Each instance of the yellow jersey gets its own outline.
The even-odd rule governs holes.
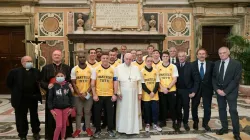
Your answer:
[[[176,65],[172,64],[167,65],[169,66],[163,66],[163,64],[159,66],[158,69],[159,75],[160,85],[161,85],[165,88],[167,88],[170,83],[172,82],[173,78],[174,77],[178,77],[178,71],[176,67]],[[169,91],[169,92],[176,91],[176,85],[173,85]],[[159,91],[162,92],[163,92],[163,89],[159,88]]]
[[[132,62],[132,66],[133,65],[137,66],[140,71],[145,67],[145,61],[141,62],[143,63],[137,63],[139,62],[136,61]]]
[[[153,70],[151,72],[147,71],[144,67],[141,71],[142,79],[142,83],[145,83],[146,87],[152,92],[153,92],[156,82],[159,82],[159,78],[157,70],[154,67]],[[159,99],[158,93],[157,91],[152,99],[151,99],[150,95],[146,92],[143,89],[142,94],[142,100],[145,101],[149,101],[154,100],[158,101]]]
[[[120,64],[121,64],[120,61],[117,61],[117,60],[114,63],[109,63],[110,65],[113,66],[114,68],[117,67]],[[120,60],[120,59],[119,59]]]
[[[100,65],[94,69],[91,76],[91,79],[96,80],[96,94],[99,96],[112,96],[114,91],[114,81],[118,80],[115,72],[115,68],[112,66],[107,67],[109,68],[105,68],[101,65]]]
[[[77,80],[76,81],[76,85],[80,93],[86,93],[90,87],[91,85],[91,75],[92,69],[91,67],[87,65],[86,68],[82,69],[82,67],[81,69],[78,65],[74,67],[71,72],[71,79]]]
[[[154,63],[152,63],[152,67],[158,69],[159,66],[162,65],[162,61],[159,60],[157,63],[152,62]]]
[[[92,68],[95,68],[100,65],[100,62],[95,61],[95,63],[91,64],[93,63],[89,63],[89,61],[87,61],[86,64]]]

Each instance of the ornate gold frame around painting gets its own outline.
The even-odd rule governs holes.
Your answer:
[[[138,30],[136,29],[141,29],[140,23],[143,18],[142,3],[139,1],[130,1],[114,0],[94,0],[91,7],[91,13],[89,13],[94,15],[90,17],[94,18],[93,19],[92,30],[94,27],[94,31],[95,29],[99,29],[103,30],[106,29],[110,29],[114,28],[111,26],[96,26],[96,3],[111,3],[128,4],[137,4],[138,6],[138,21],[137,26],[121,26],[121,29],[129,29],[134,30],[132,29]]]

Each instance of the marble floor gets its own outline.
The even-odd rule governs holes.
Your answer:
[[[191,128],[192,124],[191,115],[190,116],[189,127],[190,125],[191,129],[188,133],[182,127],[180,133],[175,133],[171,126],[172,126],[171,121],[167,121],[167,126],[163,128],[163,130],[161,133],[151,130],[150,133],[146,133],[143,129],[139,135],[126,135],[117,133],[116,137],[112,139],[123,139],[146,140],[233,140],[232,128],[231,126],[230,115],[228,114],[229,123],[230,127],[229,126],[230,131],[227,135],[219,136],[215,134],[216,130],[221,128],[220,122],[218,116],[218,108],[216,99],[214,96],[213,101],[212,108],[212,116],[211,120],[209,124],[212,129],[212,132],[205,132],[200,123],[199,129],[200,130],[196,131]],[[14,111],[10,103],[10,95],[0,95],[0,140],[2,139],[5,140],[18,139],[15,123]],[[244,102],[244,96],[240,95],[238,99],[238,111],[240,118],[241,132],[241,136],[243,140],[250,140],[250,105]],[[41,130],[40,134],[44,139],[44,119],[45,121],[44,114],[45,114],[44,109],[45,108],[43,104],[39,104],[39,116],[41,123]],[[75,138],[74,140],[87,140],[94,138],[87,137],[86,133],[82,132],[79,138]],[[101,135],[102,135],[101,139],[111,139],[107,134],[105,130],[103,130]],[[199,106],[199,112],[200,122],[202,122],[203,110],[202,106]],[[32,139],[31,134],[33,133],[29,132],[28,139]],[[72,140],[74,138],[68,138],[68,140]],[[72,125],[75,126],[75,124]]]

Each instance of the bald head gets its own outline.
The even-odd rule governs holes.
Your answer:
[[[125,63],[125,64],[129,66],[131,64],[132,60],[132,54],[131,53],[127,53],[124,55]]]
[[[229,58],[230,52],[229,48],[224,46],[220,48],[219,47],[218,53],[220,57],[221,60],[227,60],[225,59]]]
[[[21,59],[21,63],[24,68],[26,68],[26,63],[33,63],[33,61],[31,57],[29,56],[23,56]]]
[[[52,55],[52,59],[54,63],[59,64],[62,62],[62,51],[60,50],[56,50],[54,51],[53,51]]]

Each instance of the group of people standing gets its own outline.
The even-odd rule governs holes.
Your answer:
[[[188,62],[188,57],[186,52],[177,52],[176,48],[172,47],[167,51],[161,52],[155,49],[153,45],[147,46],[147,55],[143,56],[142,50],[133,50],[128,54],[127,48],[124,44],[121,48],[121,54],[118,55],[118,49],[114,48],[108,52],[102,52],[102,48],[92,49],[88,50],[88,58],[83,52],[79,52],[77,56],[78,60],[78,65],[71,69],[68,65],[62,63],[62,52],[56,49],[52,54],[53,63],[44,66],[41,72],[32,67],[32,58],[28,56],[24,56],[21,60],[23,67],[11,70],[7,78],[7,85],[12,90],[11,97],[11,104],[15,110],[16,124],[20,139],[25,140],[28,132],[27,112],[30,111],[31,125],[34,139],[40,139],[40,123],[38,117],[38,101],[41,101],[40,87],[46,90],[45,125],[45,138],[51,140],[65,139],[67,137],[78,137],[84,129],[88,136],[100,137],[101,130],[107,126],[107,131],[110,137],[115,137],[115,130],[120,133],[131,134],[139,134],[143,127],[142,119],[144,122],[144,128],[146,132],[150,132],[150,126],[157,131],[162,131],[162,127],[166,127],[166,120],[169,116],[172,120],[172,126],[175,131],[180,132],[181,123],[186,131],[190,130],[189,123],[189,111],[191,107],[193,122],[193,129],[198,130],[199,126],[198,107],[202,98],[204,112],[204,116],[202,122],[202,127],[207,131],[211,131],[209,124],[211,112],[212,95],[216,92],[219,109],[219,114],[222,128],[215,133],[221,135],[228,133],[228,124],[226,107],[228,103],[233,126],[233,132],[235,140],[241,140],[239,128],[239,119],[237,109],[237,103],[238,91],[242,68],[239,62],[230,58],[230,50],[226,47],[221,47],[218,51],[221,60],[215,62],[207,61],[207,51],[202,48],[197,50],[197,60],[193,62]],[[73,133],[72,120],[71,116],[76,110],[76,125],[75,130]],[[91,125],[91,120],[96,132],[92,132]],[[82,119],[84,123],[83,129],[81,125]]]

